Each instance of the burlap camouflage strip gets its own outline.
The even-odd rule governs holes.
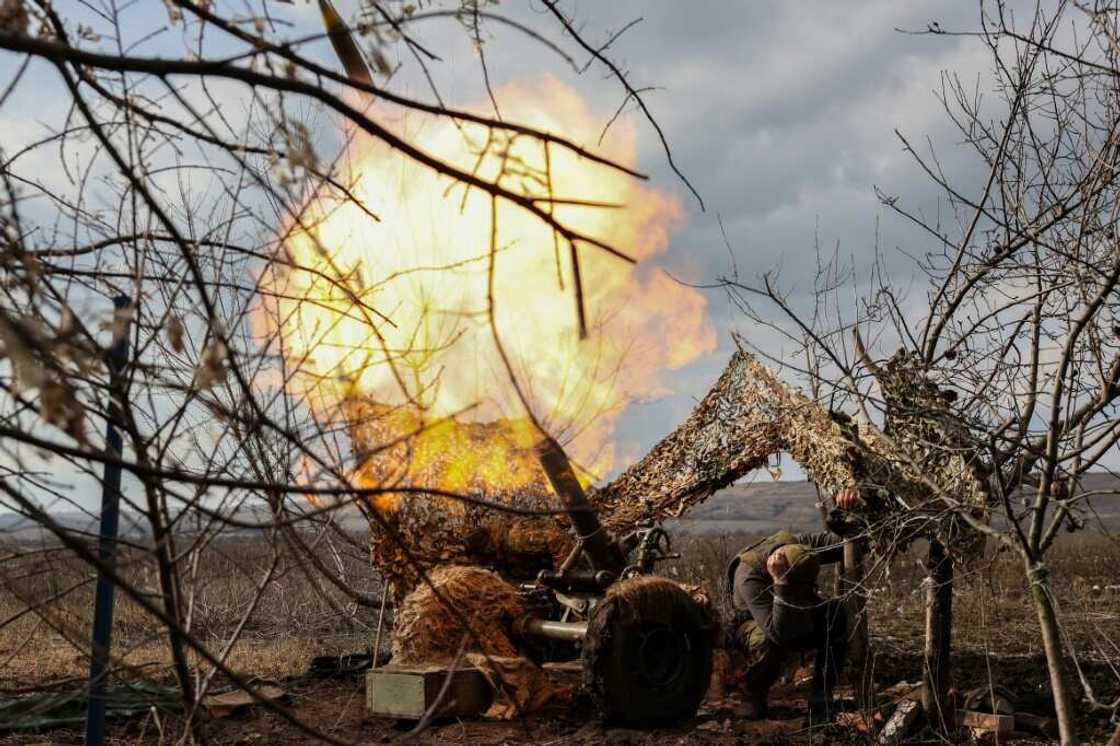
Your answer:
[[[976,536],[946,513],[942,495],[965,503],[979,521],[987,519],[987,490],[965,427],[912,358],[900,353],[876,371],[889,412],[886,433],[869,423],[829,411],[786,383],[742,348],[735,353],[720,378],[683,424],[610,484],[589,491],[589,499],[598,508],[605,527],[618,535],[631,529],[640,519],[676,517],[751,471],[763,467],[772,455],[786,450],[803,468],[807,477],[829,495],[845,487],[859,487],[868,505],[859,518],[865,527],[892,534],[879,543],[894,544],[899,537],[891,516],[906,517],[909,524],[932,519],[946,541],[972,548]],[[477,564],[507,569],[521,567],[529,575],[542,565],[557,564],[573,545],[563,516],[515,516],[452,500],[411,496],[386,514],[426,569],[444,564]],[[372,561],[388,575],[399,597],[416,585],[416,575],[399,548],[375,526],[370,537]],[[542,473],[538,488],[484,498],[520,507],[556,509]],[[375,435],[353,428],[351,438],[373,450]],[[485,425],[477,423],[473,437],[486,438]]]

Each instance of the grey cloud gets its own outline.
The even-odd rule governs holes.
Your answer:
[[[979,183],[980,173],[932,95],[943,70],[955,70],[968,80],[987,75],[980,43],[967,38],[921,37],[897,33],[896,27],[919,29],[935,18],[946,28],[975,28],[977,8],[974,4],[900,3],[887,0],[860,3],[584,2],[567,5],[595,43],[638,15],[646,19],[617,41],[609,52],[631,73],[634,85],[662,87],[645,96],[670,141],[675,157],[709,204],[704,214],[670,171],[654,132],[633,111],[627,115],[639,129],[639,166],[650,173],[656,186],[676,192],[690,215],[661,264],[692,281],[705,282],[727,272],[729,261],[715,216],[721,215],[743,274],[781,268],[783,281],[803,292],[811,283],[815,232],[827,250],[837,243],[861,265],[871,262],[877,217],[889,267],[905,279],[910,262],[890,249],[896,245],[919,252],[931,246],[928,238],[884,212],[874,199],[875,184],[928,214],[938,209],[937,194],[893,137],[897,126],[921,143],[928,134],[935,142],[949,172],[964,184]],[[720,292],[710,293],[711,313],[722,337],[719,352],[671,377],[678,394],[663,401],[633,406],[619,429],[624,451],[641,452],[680,421],[718,373],[731,349],[727,332],[738,323]],[[567,70],[557,56],[515,32],[496,25],[489,28],[484,49],[494,85],[552,73],[578,89],[606,119],[623,98],[618,85],[597,65],[581,76]],[[464,30],[453,22],[419,26],[415,35],[444,59],[431,67],[443,96],[456,105],[485,99],[478,58]],[[537,3],[505,2],[496,6],[574,51],[555,23]],[[427,85],[407,53],[400,50],[405,68],[392,85],[430,101]],[[296,21],[292,37],[317,29],[318,19],[308,4],[274,9]],[[143,52],[158,55],[161,44],[180,45],[174,34],[152,41]],[[326,43],[314,47],[325,64],[335,64]],[[759,341],[780,350],[778,339],[755,332]],[[34,74],[45,79],[52,73],[43,68]]]
[[[721,215],[742,274],[781,269],[783,282],[802,294],[811,287],[816,233],[825,251],[837,244],[865,272],[873,257],[877,224],[888,267],[906,282],[910,261],[891,249],[897,245],[919,253],[930,247],[929,239],[881,209],[872,190],[877,185],[929,215],[938,209],[937,194],[892,133],[898,127],[920,144],[931,137],[947,170],[965,186],[982,177],[933,95],[943,70],[958,71],[966,81],[985,76],[986,59],[977,42],[968,38],[916,36],[899,33],[896,28],[922,29],[933,19],[948,29],[976,27],[976,6],[968,4],[898,3],[883,0],[855,5],[836,3],[722,3],[574,2],[566,6],[594,44],[639,15],[645,19],[613,44],[609,53],[630,73],[633,85],[659,87],[644,95],[671,143],[676,160],[709,205],[704,214],[669,169],[655,132],[632,110],[627,115],[639,132],[639,167],[650,173],[655,186],[675,192],[690,216],[659,263],[693,282],[709,282],[728,271],[730,263],[715,216]],[[717,353],[671,376],[677,394],[662,401],[631,406],[618,430],[622,452],[640,453],[681,420],[719,372],[730,351],[729,331],[740,322],[720,291],[708,295],[721,342]],[[596,64],[581,76],[568,71],[553,54],[498,26],[492,26],[484,50],[494,85],[550,72],[575,87],[605,119],[624,98],[619,86]],[[446,60],[434,70],[446,98],[458,102],[483,100],[479,60],[461,28],[432,26],[423,36]],[[535,4],[502,3],[497,9],[563,43],[557,24]],[[418,96],[427,96],[425,82],[412,70],[397,81]],[[780,355],[783,345],[775,335],[751,329],[756,341]]]

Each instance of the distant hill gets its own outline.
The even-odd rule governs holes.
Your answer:
[[[759,482],[726,488],[695,508],[684,518],[669,521],[667,527],[678,533],[738,533],[761,534],[783,529],[802,531],[819,530],[822,524],[814,484],[804,481]],[[1095,496],[1085,516],[1089,529],[1104,527],[1111,531],[1120,531],[1120,494]],[[0,540],[35,541],[52,539],[51,534],[18,514],[0,514]],[[97,516],[77,511],[54,512],[51,517],[68,530],[95,537],[98,530]],[[1083,479],[1082,487],[1088,491],[1120,492],[1120,480],[1107,474],[1090,474]],[[357,510],[349,509],[337,513],[336,520],[348,532],[361,533],[366,530],[365,520]],[[121,516],[121,538],[141,539],[147,535],[144,522],[127,513]],[[265,510],[246,508],[235,513],[240,521],[267,524],[270,514]],[[228,536],[244,538],[257,532],[249,529],[229,529]],[[181,527],[186,534],[191,530],[190,525]]]
[[[97,515],[92,516],[78,511],[55,511],[50,514],[53,520],[65,529],[73,531],[96,530],[97,526]],[[36,523],[20,514],[12,513],[0,513],[0,534],[11,534],[22,531],[38,529]]]
[[[36,542],[53,540],[54,534],[34,521],[20,514],[12,513],[0,513],[0,540],[6,539],[24,542],[31,541]],[[93,538],[99,533],[99,516],[95,513],[89,513],[77,510],[50,511],[49,516],[59,527],[72,534],[84,535]],[[119,524],[119,537],[124,538],[137,538],[146,536],[148,532],[141,516],[132,513],[122,512]]]
[[[822,526],[815,485],[804,481],[757,483],[732,486],[721,491],[689,512],[686,518],[674,520],[670,524],[676,531],[684,533],[710,533],[739,532],[755,534],[769,533],[781,529],[800,531],[819,530]],[[1091,499],[1091,510],[1085,514],[1088,529],[1098,528],[1102,525],[1109,530],[1120,530],[1120,494],[1097,496]],[[1082,484],[1083,490],[1120,493],[1120,479],[1102,472],[1085,475]]]
[[[732,532],[756,534],[767,533],[784,528],[797,531],[818,530],[821,526],[821,514],[817,506],[817,493],[814,483],[803,481],[753,483],[726,488],[689,512],[686,517],[672,521],[668,525],[675,531],[685,533],[715,533]]]

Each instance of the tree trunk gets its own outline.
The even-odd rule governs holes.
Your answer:
[[[924,665],[922,702],[928,722],[943,733],[948,733],[955,722],[947,697],[950,681],[953,585],[953,563],[942,544],[931,536],[926,566],[927,574]]]
[[[858,545],[850,541],[844,544],[844,554],[842,571],[838,580],[838,590],[847,607],[848,617],[854,624],[854,628],[849,631],[848,654],[848,667],[849,675],[858,707],[862,710],[870,710],[873,706],[874,687],[871,683],[871,668],[868,658],[869,647],[866,611],[866,595],[863,585],[864,580],[862,554]]]
[[[1057,613],[1049,580],[1048,570],[1043,563],[1026,559],[1026,570],[1039,622],[1041,635],[1046,657],[1050,683],[1059,730],[1060,743],[1064,746],[1072,746],[1079,743],[1075,715],[1065,672],[1064,651],[1058,626]]]

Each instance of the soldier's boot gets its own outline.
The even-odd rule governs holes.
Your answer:
[[[836,711],[834,700],[834,686],[837,679],[836,668],[833,657],[827,655],[828,651],[821,651],[815,658],[813,677],[810,685],[808,726],[813,727],[830,723],[835,716]]]
[[[835,714],[833,691],[832,687],[826,682],[818,680],[818,677],[814,676],[811,686],[808,702],[809,706],[808,725],[814,727],[832,722]]]
[[[738,713],[742,717],[753,720],[767,719],[769,713],[767,701],[769,691],[780,675],[786,653],[767,639],[761,630],[752,621],[740,628],[740,636],[746,656],[747,666],[745,673],[744,705]]]
[[[825,630],[819,642],[814,659],[813,675],[809,698],[809,726],[823,725],[832,722],[836,712],[833,694],[839,671],[846,661],[847,653],[847,632],[849,628],[845,605],[833,599],[822,608],[825,616],[817,628]]]
[[[756,688],[748,687],[745,693],[744,702],[742,706],[736,714],[748,720],[763,720],[769,718],[768,699],[768,686],[766,690],[760,690]]]

